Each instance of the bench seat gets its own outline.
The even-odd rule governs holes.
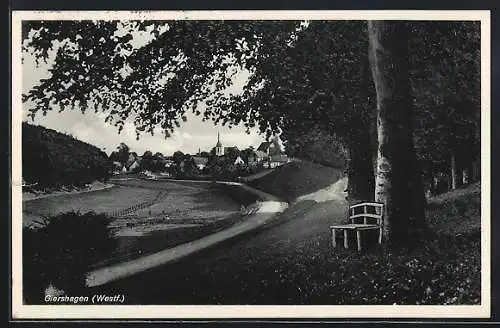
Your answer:
[[[343,225],[338,225],[330,226],[331,229],[344,229],[355,230],[357,229],[362,230],[379,229],[380,227],[379,225],[373,224],[347,224]]]
[[[348,231],[356,231],[357,243],[358,252],[361,250],[361,231],[372,230],[379,230],[379,234],[378,243],[381,244],[382,238],[383,214],[383,204],[376,202],[362,202],[349,207],[349,222],[351,223],[340,225],[334,225],[330,226],[332,237],[332,244],[335,249],[336,245],[336,230],[343,230],[344,248],[349,248],[348,241]],[[364,223],[356,223],[361,220]],[[355,213],[360,210],[361,209],[361,213]],[[376,222],[369,222],[374,221]]]

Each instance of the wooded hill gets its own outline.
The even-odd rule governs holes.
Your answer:
[[[63,185],[79,186],[97,180],[102,180],[107,178],[112,167],[112,164],[106,153],[93,145],[81,141],[71,136],[44,127],[23,122],[22,127],[22,174],[24,181],[28,184],[35,183],[41,188],[62,186]]]

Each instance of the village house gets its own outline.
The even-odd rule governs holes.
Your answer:
[[[254,150],[253,152],[252,150],[251,154],[249,154],[246,160],[246,162],[249,166],[253,166],[257,164],[259,162],[259,158]]]
[[[258,150],[256,151],[255,152],[255,157],[254,157],[256,161],[257,162],[259,163],[267,160],[268,158],[268,154],[265,152]]]
[[[208,162],[208,158],[201,156],[200,156],[196,155],[198,156],[193,156],[193,159],[198,170],[202,171],[206,166]]]
[[[287,156],[282,149],[279,140],[277,136],[268,142],[262,142],[257,149],[256,154],[259,162],[264,162],[267,168],[274,168],[282,165],[290,161]]]
[[[164,165],[165,169],[167,169],[174,165],[175,163],[172,159],[168,158],[165,158],[164,161]]]
[[[290,160],[286,154],[281,154],[279,155],[273,155],[269,157],[267,167],[270,168],[275,168],[289,162]]]

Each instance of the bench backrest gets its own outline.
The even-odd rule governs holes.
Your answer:
[[[352,223],[374,224],[383,225],[383,215],[384,211],[383,208],[384,204],[376,202],[363,202],[356,204],[349,206],[349,221]]]

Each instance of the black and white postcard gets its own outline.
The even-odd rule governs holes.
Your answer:
[[[23,319],[388,318],[488,318],[490,314],[490,11],[13,11],[12,20],[12,317]]]

